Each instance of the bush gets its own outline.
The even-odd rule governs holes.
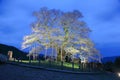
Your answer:
[[[0,54],[0,64],[2,64],[6,63],[8,59],[6,58],[8,57],[2,54]]]
[[[117,57],[115,61],[115,65],[116,67],[120,67],[120,57]]]
[[[114,66],[113,62],[107,62],[104,64],[104,68],[106,71],[113,72],[114,72],[113,67]]]

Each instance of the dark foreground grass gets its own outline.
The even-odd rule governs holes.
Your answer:
[[[86,74],[72,74],[68,73],[56,72],[50,71],[39,69],[35,69],[31,68],[23,67],[12,65],[7,64],[5,65],[0,65],[0,80],[120,80],[120,79],[116,74],[110,73],[99,74],[98,76],[98,74],[94,74],[94,75],[92,74],[88,74],[90,75]]]

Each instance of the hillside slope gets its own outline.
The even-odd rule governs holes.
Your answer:
[[[118,56],[114,56],[110,57],[104,57],[102,60],[103,63],[110,62],[114,62],[115,61],[117,57],[120,57]]]
[[[13,51],[13,57],[17,59],[19,58],[24,59],[28,59],[26,56],[27,53],[24,52],[12,46],[4,45],[5,44],[0,44],[0,53],[4,54],[5,55],[9,54],[8,53],[8,51]]]

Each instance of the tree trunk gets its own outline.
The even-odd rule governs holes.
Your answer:
[[[56,60],[57,62],[58,58],[58,56],[57,58],[58,54],[58,50],[57,45],[55,49],[56,49],[56,55],[57,53]]]
[[[45,58],[46,61],[47,49],[47,45],[46,47]]]
[[[51,59],[54,60],[53,48],[53,42],[52,45],[52,52],[51,56],[52,54]]]
[[[64,52],[63,48],[59,47],[58,47],[57,51],[58,49],[57,59],[58,61],[62,61],[64,56],[65,56],[65,50]]]
[[[63,60],[62,57],[63,59],[62,54],[62,45],[61,47],[61,61],[63,61]]]

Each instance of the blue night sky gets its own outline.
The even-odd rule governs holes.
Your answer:
[[[118,0],[0,0],[0,43],[14,46],[20,49],[21,49],[21,46],[23,39],[24,36],[30,34],[31,32],[30,25],[35,19],[32,14],[34,12],[32,11],[37,11],[42,7],[48,7],[49,9],[53,9],[53,8],[62,10],[63,11],[71,11],[75,9],[79,10],[83,15],[84,16],[84,20],[90,28],[91,28],[92,32],[90,36],[96,45],[97,49],[100,50],[101,54],[104,56],[113,56],[120,55],[120,1]]]

